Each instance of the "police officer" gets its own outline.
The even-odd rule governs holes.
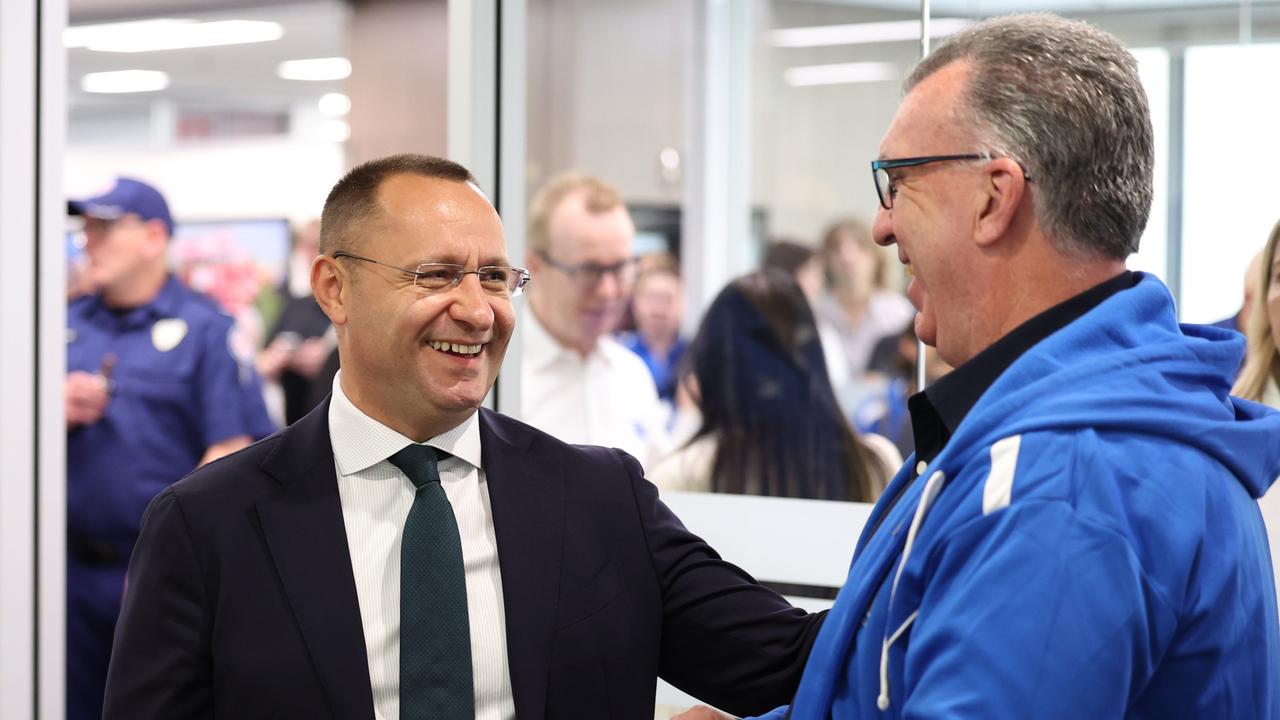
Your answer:
[[[239,449],[272,432],[251,356],[240,362],[233,352],[234,322],[208,298],[185,287],[167,270],[166,249],[174,227],[166,202],[157,189],[136,180],[121,178],[109,192],[95,198],[67,203],[69,213],[83,217],[88,263],[87,280],[95,291],[72,302],[68,311],[66,400],[68,497],[67,636],[67,719],[100,718],[107,666],[128,563],[146,503],[158,492],[200,465]]]

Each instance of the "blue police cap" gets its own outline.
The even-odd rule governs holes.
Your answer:
[[[150,185],[135,179],[121,177],[117,179],[115,186],[104,194],[86,199],[68,201],[68,213],[72,215],[81,215],[104,219],[114,219],[132,213],[145,221],[156,219],[163,221],[169,234],[173,235],[174,225],[167,203],[159,191]]]

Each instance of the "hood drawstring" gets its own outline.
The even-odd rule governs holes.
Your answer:
[[[890,608],[899,582],[913,547],[918,530],[945,482],[945,474],[940,470],[934,472],[929,478],[922,493],[910,526],[904,548],[894,580],[890,597]],[[880,660],[880,692],[877,698],[877,706],[880,711],[886,711],[890,706],[888,671],[888,660],[890,648],[911,625],[919,614],[918,608],[883,642]]]

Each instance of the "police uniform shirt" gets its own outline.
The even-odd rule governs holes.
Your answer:
[[[69,430],[67,441],[68,521],[69,531],[82,537],[132,544],[144,509],[153,496],[194,469],[210,445],[239,436],[264,437],[275,430],[262,401],[261,384],[252,366],[252,348],[243,363],[233,353],[233,322],[212,300],[189,289],[171,275],[156,298],[144,306],[123,311],[110,309],[97,295],[78,299],[68,308],[67,370],[108,374],[109,400],[101,420]]]

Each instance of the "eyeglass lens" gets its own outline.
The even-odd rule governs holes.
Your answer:
[[[474,271],[466,271],[462,266],[441,264],[423,264],[417,268],[415,282],[420,288],[430,291],[443,290],[458,285],[466,274],[475,274],[485,291],[498,294],[516,293],[523,285],[523,273],[513,268],[494,266],[482,267]]]
[[[873,173],[877,193],[881,206],[887,209],[892,209],[891,180],[886,169],[876,168]]]

